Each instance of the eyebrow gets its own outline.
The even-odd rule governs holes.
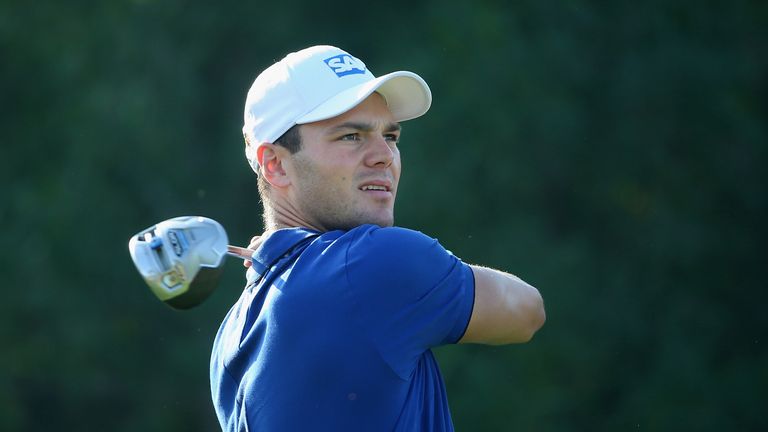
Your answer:
[[[356,122],[346,122],[339,125],[337,125],[329,129],[327,133],[332,134],[339,132],[343,130],[358,130],[364,132],[373,132],[376,128],[376,123]],[[395,122],[389,122],[384,125],[384,132],[391,132],[400,131],[401,127],[399,123]]]

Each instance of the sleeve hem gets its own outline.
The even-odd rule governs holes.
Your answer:
[[[467,316],[466,321],[457,337],[452,339],[449,343],[452,344],[457,344],[464,336],[469,326],[472,316],[474,310],[475,300],[475,284],[474,273],[469,265],[462,264],[466,266],[468,272],[471,277],[471,282],[466,286],[468,287],[467,292],[464,296],[471,296],[471,300]]]

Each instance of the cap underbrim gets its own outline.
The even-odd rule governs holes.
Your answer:
[[[398,122],[416,118],[427,112],[431,104],[431,92],[425,81],[413,72],[399,71],[387,74],[343,91],[320,105],[298,119],[296,124],[304,124],[324,120],[343,114],[356,106],[374,92],[380,93],[386,100],[388,107],[394,118]]]

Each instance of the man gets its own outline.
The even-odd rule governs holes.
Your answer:
[[[243,294],[224,319],[214,344],[211,362],[211,384],[216,413],[225,431],[453,431],[444,384],[430,347],[456,343],[504,344],[528,341],[544,322],[543,302],[537,290],[511,274],[461,262],[432,238],[415,231],[395,227],[393,210],[401,167],[398,145],[401,122],[423,115],[432,103],[428,85],[412,72],[397,72],[375,78],[362,61],[335,47],[316,46],[291,54],[261,73],[249,91],[245,109],[246,155],[258,177],[267,232],[251,244],[254,252]]]

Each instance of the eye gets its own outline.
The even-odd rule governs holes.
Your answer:
[[[347,134],[340,137],[340,140],[345,141],[358,141],[361,139],[360,138],[359,134],[355,133],[351,134]]]
[[[395,134],[385,134],[384,137],[386,141],[391,142],[397,144],[399,141],[399,135]]]

